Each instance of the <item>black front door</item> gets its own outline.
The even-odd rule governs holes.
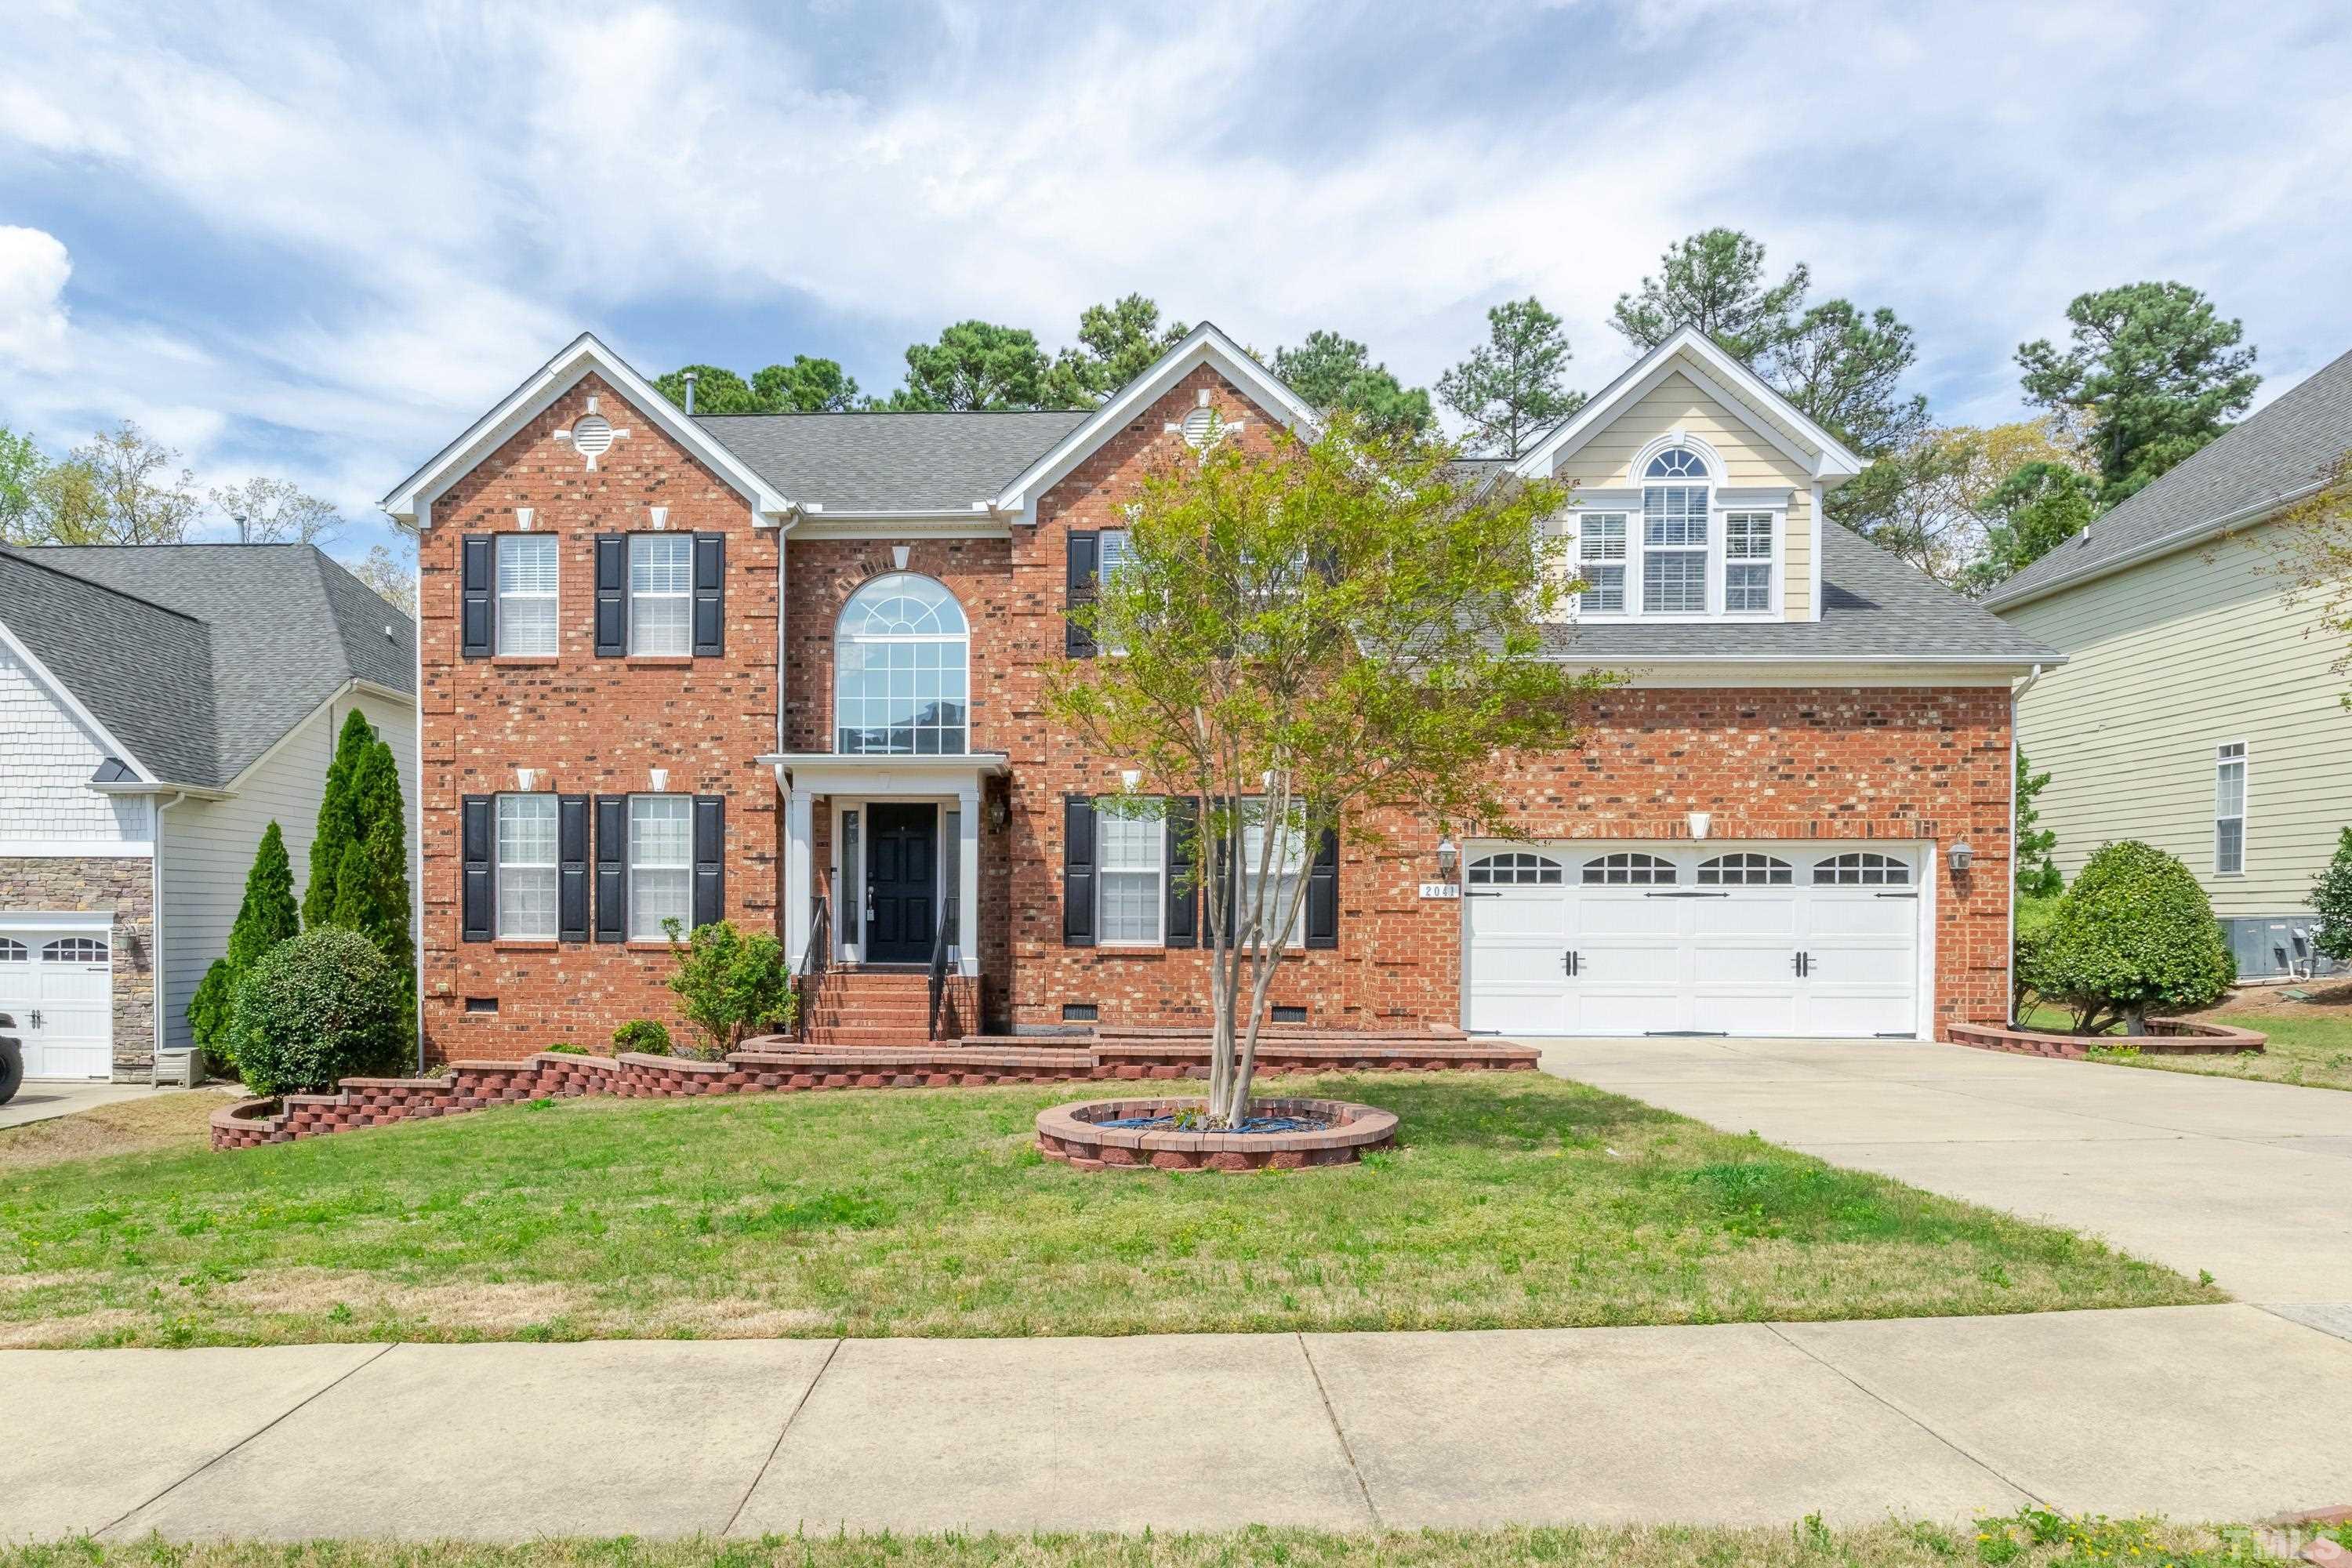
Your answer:
[[[937,809],[933,805],[876,804],[867,807],[867,879],[864,960],[870,963],[924,963],[929,960],[936,933],[937,913],[936,842]]]

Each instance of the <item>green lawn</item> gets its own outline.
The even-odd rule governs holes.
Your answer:
[[[2233,994],[2223,1005],[2197,1016],[2267,1034],[2266,1050],[2260,1054],[2179,1057],[2146,1055],[2129,1050],[2129,1042],[2118,1036],[2116,1051],[2096,1058],[2119,1065],[2338,1089],[2352,1089],[2352,985],[2321,982],[2286,988],[2303,991],[2307,1000],[2287,997],[2279,987],[2250,988]],[[2043,1005],[2029,1014],[2028,1026],[2065,1031],[2072,1021],[2065,1010]]]
[[[2218,1300],[2219,1292],[2084,1238],[1849,1171],[1556,1078],[1532,1074],[1323,1079],[1315,1092],[1370,1100],[1401,1114],[1405,1144],[1355,1168],[1246,1175],[1072,1172],[1034,1152],[1034,1110],[1072,1096],[1069,1088],[827,1093],[719,1100],[548,1102],[233,1153],[189,1148],[18,1167],[0,1190],[0,1345],[171,1345],[340,1340],[691,1336],[1119,1334],[1171,1331],[1510,1327],[1964,1314]]]

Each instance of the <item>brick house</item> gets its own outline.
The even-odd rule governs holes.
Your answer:
[[[1044,668],[1077,648],[1065,612],[1118,557],[1126,506],[1144,468],[1215,426],[1241,441],[1313,420],[1301,400],[1213,326],[1204,325],[1094,412],[687,416],[593,337],[581,337],[385,500],[421,530],[420,706],[423,1024],[435,1058],[516,1057],[563,1038],[596,1045],[630,1016],[673,1017],[662,920],[735,919],[826,970],[812,1021],[846,1039],[922,1035],[904,989],[944,939],[956,979],[950,1034],[1199,1023],[1205,992],[1196,920],[1163,832],[1098,817],[1090,799],[1119,788],[1119,760],[1086,754],[1039,710]],[[1822,496],[1861,468],[1832,437],[1704,338],[1685,332],[1642,359],[1510,468],[1576,482],[1578,502],[1559,521],[1590,585],[1546,655],[1633,674],[1597,705],[1580,749],[1496,760],[1524,805],[1517,840],[1446,845],[1434,824],[1393,823],[1382,850],[1326,841],[1289,869],[1310,879],[1306,935],[1273,996],[1280,1019],[1327,1028],[1627,1035],[1653,1032],[1935,1037],[1948,1024],[2007,1015],[2012,690],[2050,652],[1822,517]]]

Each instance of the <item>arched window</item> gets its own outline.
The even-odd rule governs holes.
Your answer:
[[[21,942],[9,938],[0,938],[0,963],[29,962],[29,949]]]
[[[1585,886],[1654,885],[1672,885],[1677,880],[1676,868],[1673,863],[1661,858],[1643,853],[1622,852],[1594,858],[1585,863],[1581,872],[1581,881]]]
[[[1851,852],[1822,860],[1814,867],[1811,879],[1815,886],[1907,886],[1911,881],[1910,867],[1901,860],[1879,853]]]
[[[1707,576],[1709,499],[1708,470],[1702,458],[1686,447],[1674,447],[1659,453],[1648,463],[1643,475],[1643,539],[1642,610],[1646,614],[1705,614],[1708,607]]]
[[[1715,857],[1699,864],[1696,879],[1700,886],[1790,886],[1793,879],[1793,868],[1788,862],[1762,853],[1736,852]]]
[[[108,944],[104,942],[89,938],[67,938],[50,942],[44,945],[43,956],[46,963],[106,963],[109,958]]]
[[[877,578],[861,586],[844,608],[836,629],[836,751],[845,754],[961,754],[968,751],[968,622],[952,595],[940,583],[927,577],[899,572]]]
[[[1525,886],[1560,886],[1563,881],[1563,869],[1559,863],[1538,854],[1515,851],[1488,855],[1472,863],[1467,869],[1467,882],[1473,886],[1513,885]]]

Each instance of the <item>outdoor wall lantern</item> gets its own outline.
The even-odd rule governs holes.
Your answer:
[[[1711,825],[1711,813],[1701,811],[1693,811],[1686,816],[1690,833],[1693,840],[1703,840],[1707,837]]]
[[[1452,877],[1460,859],[1458,847],[1449,836],[1442,836],[1436,848],[1436,859],[1441,877]]]
[[[1948,852],[1948,861],[1951,869],[1955,875],[1967,874],[1972,863],[1974,851],[1966,839],[1954,842]]]

